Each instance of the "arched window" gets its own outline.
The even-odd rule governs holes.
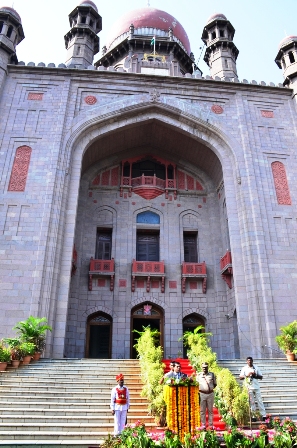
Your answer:
[[[7,34],[6,34],[8,38],[10,38],[12,34],[13,28],[14,27],[10,26],[9,27],[7,31]]]
[[[204,327],[199,330],[199,333],[204,333],[205,331],[205,319],[201,316],[199,314],[193,313],[192,314],[185,316],[183,320],[183,334],[186,332],[194,332],[194,331],[198,326],[202,326]],[[187,347],[183,346],[183,357],[187,359]]]
[[[291,63],[295,63],[295,58],[293,52],[289,52],[288,55],[289,55],[289,59]]]
[[[89,316],[87,322],[87,344],[86,357],[92,358],[109,359],[111,356],[111,347],[112,325],[112,318],[107,314],[102,312],[98,312]]]
[[[144,211],[146,212],[139,213],[137,216],[136,222],[138,223],[149,224],[160,224],[160,216],[157,214],[150,211]]]

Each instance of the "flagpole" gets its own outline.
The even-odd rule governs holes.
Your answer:
[[[154,57],[156,53],[155,48],[156,39],[154,35]]]

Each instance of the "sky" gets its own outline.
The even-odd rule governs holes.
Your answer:
[[[277,54],[279,42],[287,35],[297,35],[297,0],[213,0],[209,1],[193,0],[150,0],[150,6],[166,11],[175,17],[182,25],[188,34],[192,50],[197,61],[201,53],[202,42],[201,35],[208,18],[214,13],[223,13],[236,29],[234,41],[239,51],[237,66],[239,80],[243,79],[261,81],[279,83],[283,81],[282,70],[278,68],[274,61]],[[70,29],[68,15],[78,4],[80,0],[8,0],[4,1],[0,0],[0,5],[13,6],[22,18],[25,38],[17,47],[17,54],[19,61],[40,63],[39,62],[60,64],[66,61],[66,52],[64,42],[64,36]],[[105,45],[108,32],[113,23],[127,11],[147,6],[149,0],[93,0],[98,7],[98,11],[102,18],[103,30],[99,33],[100,41],[100,51],[95,57],[95,61],[100,58],[102,45]],[[209,75],[209,67],[203,62],[203,54],[198,64],[204,76]]]

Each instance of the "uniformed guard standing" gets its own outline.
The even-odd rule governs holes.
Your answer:
[[[200,410],[201,424],[205,426],[206,424],[206,407],[208,411],[208,425],[213,427],[213,417],[214,395],[214,389],[217,385],[216,380],[214,373],[208,371],[208,363],[202,363],[202,372],[197,374],[197,381],[199,385],[200,403]]]
[[[114,435],[120,434],[123,430],[125,426],[126,422],[127,414],[130,404],[129,390],[124,384],[124,374],[120,374],[116,376],[116,380],[119,386],[114,387],[111,392],[111,402],[110,406],[112,411],[112,415],[114,416]]]

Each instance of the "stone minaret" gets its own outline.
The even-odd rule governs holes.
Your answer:
[[[67,51],[67,56],[66,65],[75,67],[76,68],[86,68],[92,65],[94,56],[99,50],[99,38],[97,35],[102,29],[102,19],[98,12],[96,5],[91,0],[83,0],[69,15],[69,20],[71,28],[64,38]]]
[[[210,74],[213,78],[217,76],[221,78],[237,78],[237,73],[236,62],[239,52],[233,41],[235,30],[233,26],[223,14],[213,14],[208,20],[207,24],[203,30],[202,39],[206,46],[204,60],[210,68]]]
[[[275,61],[279,68],[283,70],[284,81],[284,85],[294,89],[295,95],[297,94],[297,36],[288,36],[281,41],[279,45],[278,53],[275,59]]]
[[[4,84],[7,72],[7,64],[17,64],[16,47],[24,38],[24,34],[21,19],[19,15],[13,8],[4,6],[0,8],[0,92]]]

